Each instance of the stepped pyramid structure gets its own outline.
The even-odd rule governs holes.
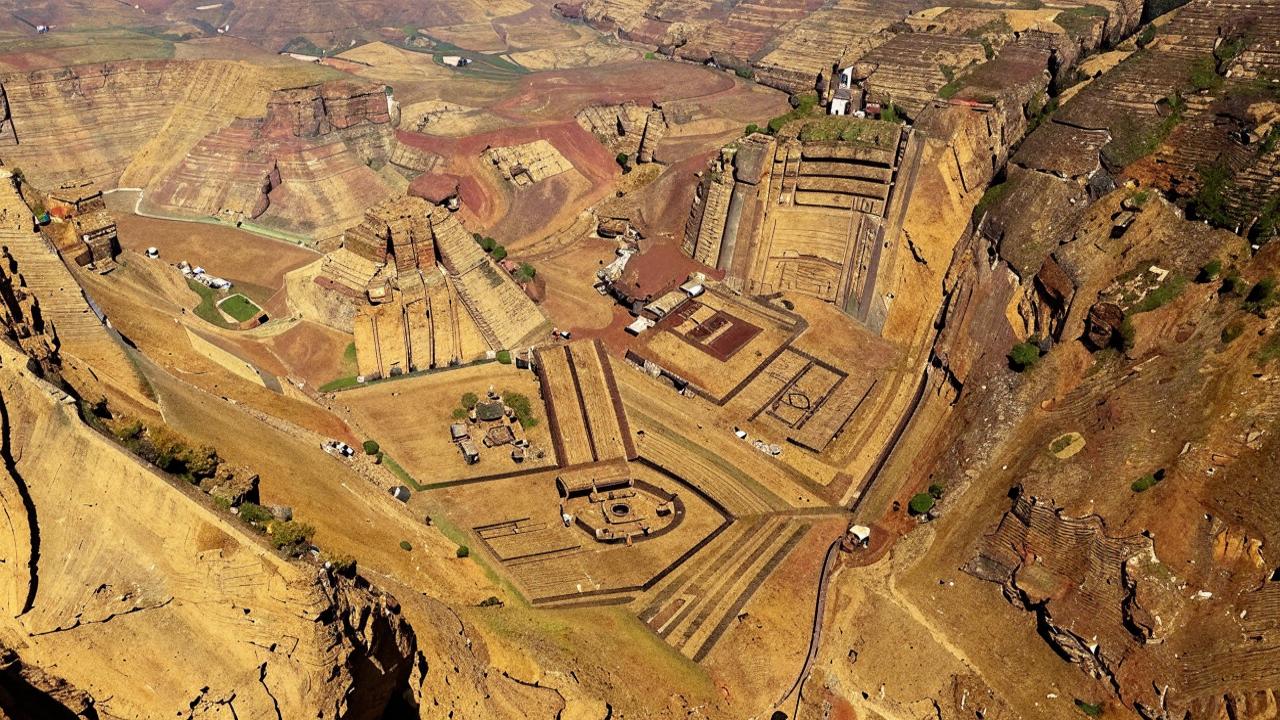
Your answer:
[[[324,257],[315,283],[355,306],[353,327],[359,372],[363,377],[382,377],[474,360],[489,350],[525,348],[550,332],[550,322],[519,285],[490,258],[450,212],[415,196],[388,200],[368,209],[361,223],[345,231],[341,247]]]

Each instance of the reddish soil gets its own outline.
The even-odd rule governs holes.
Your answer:
[[[597,67],[535,73],[524,77],[513,95],[495,104],[491,109],[495,114],[521,122],[571,117],[584,107],[593,104],[609,104],[633,101],[640,104],[706,97],[734,90],[737,86],[736,78],[726,73],[719,73],[691,64],[649,61],[638,61]]]
[[[500,129],[460,138],[449,138],[402,131],[397,132],[398,139],[408,145],[440,156],[444,160],[441,171],[461,177],[459,189],[463,215],[480,228],[492,228],[509,215],[519,222],[511,231],[520,233],[520,237],[503,237],[502,241],[511,242],[546,231],[556,218],[565,215],[572,217],[579,209],[595,203],[605,195],[608,187],[620,174],[620,170],[606,148],[572,119],[541,125]],[[587,192],[568,190],[568,197],[544,197],[553,186],[539,188],[568,174],[545,180],[531,188],[516,191],[514,186],[493,186],[493,182],[501,182],[480,156],[486,148],[509,146],[540,140],[547,140],[566,158],[589,184]],[[421,177],[410,192],[423,192],[435,181]]]

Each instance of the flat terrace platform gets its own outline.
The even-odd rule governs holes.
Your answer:
[[[718,404],[728,401],[765,365],[784,350],[806,327],[805,321],[797,315],[731,293],[716,285],[695,300],[690,300],[641,336],[628,354],[628,359],[637,364],[651,363],[659,367],[678,384],[687,384],[700,394]]]
[[[616,492],[618,500],[642,508],[645,499],[674,494],[677,499],[674,519],[668,522],[649,512],[648,520],[661,529],[632,543],[599,541],[575,520],[566,526],[561,515],[562,504],[556,481],[565,471],[554,470],[451,486],[433,491],[435,501],[447,507],[451,520],[469,529],[478,542],[534,605],[561,602],[598,600],[603,596],[624,597],[643,592],[673,569],[728,524],[729,516],[711,499],[672,476],[647,464],[623,462],[574,467],[574,474],[597,469],[605,475],[622,474],[634,481],[636,488]]]

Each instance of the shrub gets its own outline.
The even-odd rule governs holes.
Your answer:
[[[504,246],[498,245],[490,253],[491,257],[496,261],[502,261],[507,257],[508,253]]]
[[[310,525],[293,521],[275,522],[271,527],[271,542],[278,549],[290,555],[296,555],[306,550],[315,532],[315,528]]]
[[[455,408],[451,414],[452,419],[456,421],[460,421],[466,419],[468,416],[468,411],[463,408]]]
[[[909,513],[913,515],[922,515],[929,512],[935,506],[935,498],[927,493],[919,493],[915,495],[909,500],[908,507]]]
[[[144,429],[143,424],[139,421],[135,420],[117,427],[113,432],[115,436],[119,441],[124,442],[137,439]]]
[[[259,526],[266,523],[273,517],[269,511],[255,503],[249,502],[244,502],[238,508],[238,517],[243,521],[251,525]]]
[[[356,565],[356,560],[352,555],[341,553],[334,554],[324,553],[321,557],[323,561],[328,563],[336,572],[343,575],[350,576],[354,573]]]
[[[461,395],[461,406],[466,410],[474,409],[478,402],[478,396],[474,393],[468,392]]]
[[[1074,439],[1074,437],[1070,434],[1066,434],[1054,440],[1050,447],[1051,451],[1056,454],[1061,452],[1071,445]]]
[[[1091,717],[1100,717],[1103,713],[1103,705],[1100,703],[1090,703],[1077,698],[1074,702],[1077,708],[1085,715]]]
[[[483,250],[487,253],[493,251],[498,245],[497,241],[491,237],[486,236],[478,239],[478,242]]]
[[[644,58],[647,60],[654,60],[658,58],[657,54],[653,51],[645,52]]]
[[[478,603],[480,607],[489,607],[502,606],[503,604],[501,600],[495,596],[490,596]]]
[[[1243,333],[1244,327],[1240,321],[1235,321],[1230,323],[1222,329],[1220,337],[1223,344],[1229,344]]]
[[[1197,276],[1196,281],[1200,283],[1206,283],[1216,279],[1220,275],[1222,268],[1222,264],[1220,260],[1214,259],[1207,263],[1201,267]]]
[[[745,130],[745,134],[749,135],[757,133],[761,131],[761,129],[756,123],[752,123],[747,126]]]
[[[469,555],[469,548],[464,545],[459,545],[456,551],[456,557],[461,558],[467,558]]]
[[[621,168],[624,173],[629,171],[630,167],[630,158],[626,153],[620,152],[615,156],[615,161]]]
[[[1227,273],[1219,290],[1219,295],[1226,295],[1243,296],[1248,290],[1248,284],[1240,274],[1239,270],[1233,269]]]
[[[1265,365],[1275,360],[1280,357],[1280,335],[1272,334],[1257,351],[1255,358],[1259,365]]]
[[[1125,317],[1119,329],[1118,340],[1120,349],[1126,352],[1133,349],[1136,342],[1136,329],[1130,317]]]
[[[1276,280],[1272,277],[1266,277],[1254,285],[1249,291],[1245,299],[1247,303],[1255,305],[1263,305],[1271,302],[1275,298]]]
[[[1157,31],[1155,26],[1151,24],[1147,24],[1139,34],[1136,40],[1136,43],[1139,48],[1144,48],[1150,44],[1155,38]]]
[[[212,477],[216,472],[221,462],[214,447],[202,445],[197,447],[181,446],[175,455],[176,462],[182,466],[182,470],[194,481],[204,478]]]
[[[496,354],[496,358],[499,363],[508,365],[512,363],[512,353],[508,350],[499,350]]]
[[[1008,359],[1012,367],[1016,370],[1020,372],[1027,370],[1034,366],[1038,361],[1041,354],[1038,346],[1030,342],[1022,342],[1014,346],[1008,354]]]
[[[1131,490],[1136,493],[1143,492],[1157,484],[1159,481],[1154,475],[1149,473],[1135,480],[1131,483]]]
[[[975,225],[989,209],[1002,199],[1012,188],[1011,184],[1007,182],[1001,182],[990,186],[985,190],[983,195],[972,211],[972,219]]]
[[[511,392],[507,392],[503,394],[503,402],[514,411],[517,419],[523,428],[530,428],[537,424],[537,420],[534,416],[532,406],[529,398],[522,394]]]
[[[400,548],[405,551],[412,551],[413,547],[409,541],[405,540],[401,540],[399,543]]]
[[[940,499],[943,497],[945,489],[941,484],[935,483],[929,486],[928,493],[933,499]]]
[[[746,67],[740,67],[735,69],[735,73],[736,73],[738,77],[749,80],[754,78],[754,73],[753,69]]]
[[[903,122],[904,119],[900,112],[893,103],[889,103],[883,107],[880,115],[880,119],[886,122],[895,123]]]
[[[536,268],[527,262],[521,262],[517,272],[517,276],[523,283],[534,279],[537,273]]]
[[[376,455],[380,451],[380,447],[378,443],[371,439],[366,439],[362,445],[364,452],[368,455]]]

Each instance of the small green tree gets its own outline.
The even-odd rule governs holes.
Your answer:
[[[1095,718],[1100,717],[1103,713],[1103,705],[1100,703],[1090,703],[1078,698],[1074,701],[1077,708],[1086,716]]]
[[[451,414],[452,419],[456,421],[460,421],[466,419],[468,416],[468,411],[464,409],[459,407],[460,408],[454,408]]]
[[[399,543],[400,548],[405,551],[412,551],[413,547],[409,541],[405,540],[401,540]]]
[[[502,261],[507,257],[508,253],[504,246],[498,245],[490,253],[491,257],[496,261]]]
[[[1227,295],[1242,296],[1247,292],[1249,288],[1248,284],[1241,275],[1239,270],[1234,268],[1228,271],[1219,290],[1219,295]]]
[[[314,527],[307,524],[290,521],[286,521],[271,524],[271,542],[278,549],[288,555],[298,555],[305,551],[315,533]]]
[[[747,126],[745,130],[745,134],[749,135],[761,132],[760,127],[756,123],[752,123]]]
[[[1133,348],[1136,342],[1136,329],[1130,317],[1125,317],[1120,326],[1118,336],[1118,341],[1120,349],[1127,352]]]
[[[510,350],[499,350],[496,354],[496,358],[499,363],[508,365],[512,363],[512,356]]]
[[[368,455],[376,455],[380,451],[380,447],[378,443],[371,439],[366,439],[362,445],[364,452]]]
[[[536,268],[530,264],[525,262],[521,262],[517,274],[518,278],[523,282],[531,281],[535,278],[537,273]]]
[[[1200,283],[1205,283],[1213,281],[1220,275],[1222,268],[1222,264],[1220,260],[1214,259],[1207,263],[1201,267],[1196,279]]]
[[[271,513],[261,506],[251,502],[244,502],[237,509],[237,514],[240,519],[246,523],[251,525],[260,526],[272,519]]]
[[[475,393],[467,392],[461,396],[461,404],[464,409],[469,411],[469,410],[474,409],[478,402],[478,397]]]
[[[933,496],[926,492],[916,494],[909,500],[908,507],[910,515],[922,515],[927,513],[932,510],[936,502]]]
[[[469,548],[465,545],[459,545],[456,551],[456,556],[459,558],[467,558],[469,555]]]
[[[616,163],[618,164],[624,173],[630,172],[630,157],[624,152],[619,152],[615,158]]]
[[[928,487],[928,494],[935,499],[940,499],[944,496],[945,489],[941,484],[933,483]]]
[[[1246,303],[1255,307],[1261,307],[1269,304],[1275,299],[1276,285],[1276,278],[1268,276],[1257,283],[1250,289],[1245,299]]]
[[[1012,367],[1019,372],[1027,370],[1033,367],[1038,361],[1041,355],[1039,347],[1035,344],[1030,342],[1022,342],[1015,345],[1008,354],[1008,359]]]
[[[498,245],[497,241],[491,237],[486,236],[479,239],[479,243],[482,249],[486,252],[492,252]]]
[[[1159,482],[1155,475],[1150,473],[1135,480],[1131,483],[1131,490],[1136,493],[1140,493],[1145,491]]]

